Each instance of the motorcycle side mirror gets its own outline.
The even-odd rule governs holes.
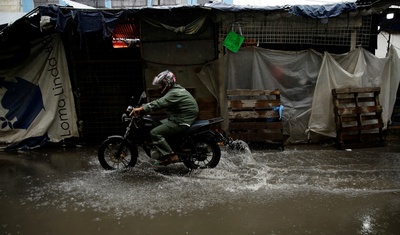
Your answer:
[[[147,98],[146,92],[144,91],[143,91],[139,99],[138,105],[139,104],[140,105],[141,104],[143,99]]]
[[[141,97],[141,99],[147,98],[146,92],[144,91],[143,91],[140,97]]]

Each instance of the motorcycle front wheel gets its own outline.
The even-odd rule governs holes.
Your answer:
[[[138,156],[138,152],[137,148],[133,146],[126,141],[125,141],[120,137],[110,137],[103,142],[100,146],[98,152],[98,159],[102,167],[107,170],[123,169],[129,167],[134,167],[136,164]]]
[[[194,145],[191,154],[189,158],[183,161],[184,165],[189,169],[208,168],[213,168],[217,166],[220,160],[221,155],[221,151],[219,145],[213,140],[205,138],[206,139],[198,139],[194,140]]]

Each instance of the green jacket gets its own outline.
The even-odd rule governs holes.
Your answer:
[[[180,125],[186,125],[190,126],[197,117],[199,110],[196,100],[193,97],[187,90],[178,84],[175,84],[164,96],[147,104],[143,104],[143,108],[145,113],[149,113],[163,109],[165,109],[167,113],[168,119]]]

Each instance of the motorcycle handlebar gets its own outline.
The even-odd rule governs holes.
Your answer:
[[[125,113],[122,116],[122,122],[128,122],[132,120],[134,118],[136,118],[137,117],[131,116],[130,115],[134,107],[133,105],[129,105],[126,109]],[[145,91],[144,90],[139,98],[137,106],[138,108],[145,100],[145,98],[147,98]],[[135,98],[133,95],[131,98],[131,103],[133,103]]]
[[[130,113],[133,109],[133,106],[128,106],[126,110],[126,112]]]

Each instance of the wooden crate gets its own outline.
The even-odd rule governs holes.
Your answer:
[[[231,138],[250,142],[264,142],[278,144],[283,147],[285,139],[283,133],[282,121],[280,118],[279,111],[275,109],[281,105],[279,90],[261,90],[239,89],[227,91],[228,100],[229,122],[229,133]]]
[[[384,144],[382,129],[384,125],[382,119],[382,107],[379,102],[380,87],[373,87],[371,88],[352,88],[332,89],[333,102],[336,126],[338,148],[342,149],[347,148],[355,148],[383,146]]]

